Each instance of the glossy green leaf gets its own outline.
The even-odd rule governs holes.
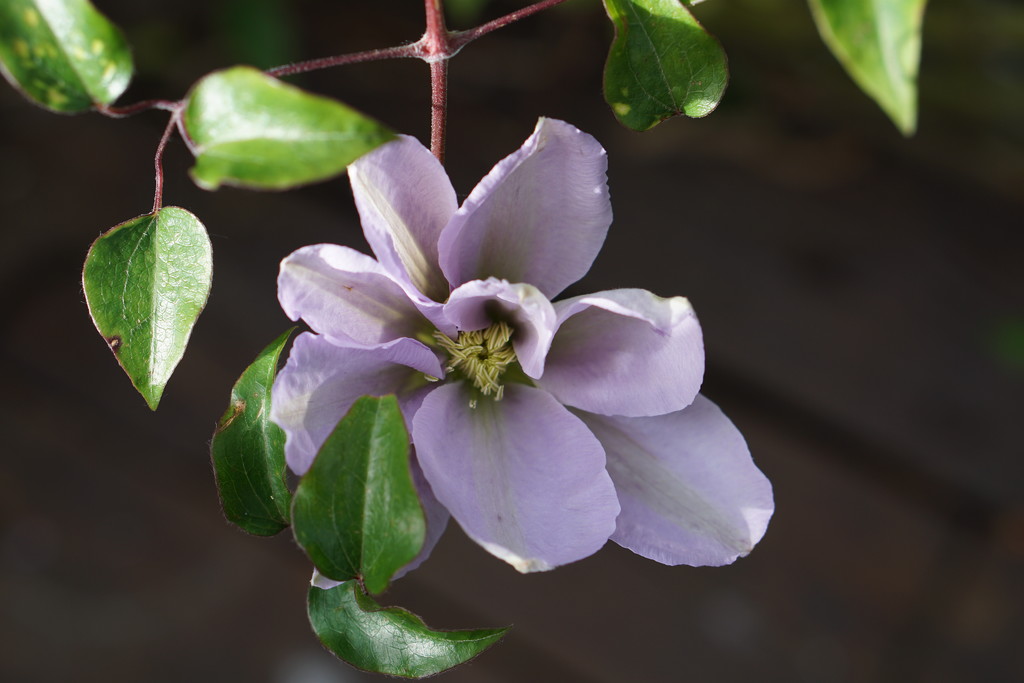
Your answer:
[[[120,224],[99,237],[90,248],[83,271],[83,285],[90,313],[97,327],[138,391],[155,411],[168,380],[182,356],[192,329],[207,300],[212,278],[212,250],[205,228],[195,216],[182,208],[168,207]]]
[[[420,678],[433,675],[468,661],[499,641],[510,628],[440,631],[429,629],[418,616],[399,608],[382,608],[362,591],[355,580],[328,590],[311,587],[308,594],[308,614],[312,627],[323,644],[341,659],[363,670],[407,678]]]
[[[615,115],[622,124],[634,130],[646,130],[672,116],[683,114],[692,117],[702,117],[713,111],[722,98],[728,79],[726,56],[718,40],[708,33],[679,0],[604,0],[605,9],[615,28],[615,37],[610,50],[604,73],[604,94]]]
[[[921,30],[926,0],[809,0],[819,32],[827,45],[861,89],[874,99],[905,135],[911,135],[916,128],[917,112],[917,78],[921,48]]]
[[[207,189],[215,189],[224,183],[258,189],[285,189],[338,175],[356,158],[393,138],[394,134],[377,122],[334,100],[312,94],[278,80],[250,67],[235,67],[207,75],[189,93],[184,114],[184,125],[197,162],[190,173],[197,184]]]
[[[129,82],[133,69],[130,51],[121,32],[86,0],[0,0],[0,66],[6,78],[27,96],[45,107],[58,112],[77,112],[86,110],[97,104],[110,104],[123,93]]]
[[[277,371],[279,357],[294,327],[273,341],[243,373],[232,389],[230,404],[218,423],[211,445],[211,456],[223,510],[227,519],[249,533],[261,536],[275,535],[289,525],[291,496],[285,480],[284,432],[270,420],[271,390]]]
[[[394,573],[416,557],[424,542],[425,518],[410,471],[408,437],[397,401],[392,395],[384,398],[365,397],[358,399],[321,448],[309,471],[302,477],[295,493],[292,514],[294,535],[322,575],[342,582],[359,576],[373,594],[385,590]]]

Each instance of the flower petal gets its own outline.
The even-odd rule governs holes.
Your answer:
[[[541,118],[534,132],[519,150],[502,160],[475,188],[441,234],[439,246],[441,267],[452,286],[491,276],[535,285],[550,299],[588,271],[605,239],[612,217],[606,178],[607,160],[605,151],[595,139],[563,121]]]
[[[559,324],[547,358],[545,373],[537,383],[563,403],[591,412],[608,415],[642,416],[659,415],[683,409],[693,401],[702,383],[704,368],[704,350],[700,326],[688,300],[682,297],[661,298],[645,290],[619,289],[569,299],[555,304]]]
[[[763,536],[774,508],[771,484],[753,462],[742,435],[714,403],[699,395],[686,410],[655,417],[631,418],[602,416],[580,411],[576,413],[589,426],[607,451],[608,469],[615,484],[622,510],[612,540],[643,556],[668,565],[721,566],[747,554]]]
[[[420,566],[429,556],[438,542],[446,528],[450,516],[447,510],[437,500],[424,476],[413,451],[411,451],[410,464],[413,480],[417,488],[426,519],[426,533],[423,547],[418,555],[408,564],[397,571],[391,580],[397,580]],[[331,579],[320,574],[318,570],[314,568],[311,585],[324,589],[334,588],[344,582]]]
[[[436,158],[415,137],[403,136],[365,155],[348,167],[348,173],[366,239],[383,266],[393,274],[403,276],[423,293],[434,300],[442,301],[448,296],[448,285],[438,263],[438,237],[458,207],[455,192],[443,168]]]
[[[443,385],[427,395],[412,422],[419,461],[439,501],[446,507],[472,539],[522,572],[545,570],[586,557],[601,548],[614,529],[619,507],[612,484],[605,469],[602,447],[585,426],[545,392],[519,384],[507,385],[502,402],[482,398],[472,410],[469,405],[471,394],[464,382]]]
[[[303,319],[316,331],[341,341],[353,341],[359,344],[380,344],[402,337],[412,337],[432,329],[431,325],[444,328],[441,305],[430,301],[418,293],[404,288],[374,259],[351,248],[332,244],[320,244],[300,248],[282,261],[278,281],[279,300],[286,314],[293,320]]]
[[[545,357],[551,344],[556,324],[555,309],[545,296],[535,287],[525,284],[514,284],[494,278],[475,280],[464,284],[453,291],[444,309],[445,318],[460,330],[467,331],[483,329],[498,321],[509,322],[514,329],[512,344],[524,372],[535,379],[543,374]]]
[[[340,346],[323,336],[305,333],[296,338],[285,366],[278,374],[272,390],[271,419],[285,431],[287,438],[285,448],[287,464],[297,474],[302,475],[309,468],[320,447],[358,397],[365,395],[380,396],[393,393],[398,396],[407,425],[425,393],[434,388],[421,375],[442,376],[443,372],[437,357],[426,346],[415,340],[404,338],[372,348]]]

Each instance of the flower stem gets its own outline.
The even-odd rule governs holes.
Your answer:
[[[446,27],[443,9],[443,0],[425,0],[426,22],[426,30],[420,42],[423,58],[429,63],[431,79],[431,151],[440,163],[444,163],[446,139],[448,70],[447,61],[454,52],[450,46],[450,34]]]
[[[431,151],[443,166],[445,159],[446,132],[447,126],[447,77],[448,63],[446,59],[430,63],[431,79]]]

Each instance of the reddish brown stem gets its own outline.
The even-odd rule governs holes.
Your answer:
[[[174,129],[177,125],[181,112],[180,108],[175,108],[165,128],[157,148],[154,159],[155,173],[155,187],[153,209],[154,214],[162,208],[163,186],[164,177],[162,165],[164,151],[168,143]]]
[[[123,118],[146,111],[155,110],[175,111],[179,106],[178,102],[167,100],[154,99],[140,102],[135,104],[118,107],[100,104],[96,106],[96,111],[105,116],[112,118]]]
[[[446,59],[430,63],[431,77],[431,151],[443,166],[445,159],[446,132],[447,120],[447,71],[448,63]]]
[[[452,33],[450,44],[454,54],[467,44],[488,33],[506,26],[535,13],[562,3],[567,0],[543,0],[472,29]]]
[[[431,83],[431,152],[443,165],[445,155],[447,108],[447,61],[453,53],[450,46],[450,34],[446,27],[443,12],[443,0],[425,0],[426,20],[426,31],[419,43],[423,57],[430,64]]]
[[[315,59],[269,69],[264,73],[276,77],[283,77],[320,69],[363,62],[397,58],[420,57],[420,44],[417,42],[406,45],[391,47],[344,55]]]

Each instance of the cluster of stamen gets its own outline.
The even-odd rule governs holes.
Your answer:
[[[440,332],[435,332],[434,337],[447,352],[450,358],[445,372],[460,372],[485,396],[494,396],[494,400],[502,400],[504,386],[499,381],[506,370],[517,358],[510,341],[514,330],[505,322],[498,322],[483,330],[460,332],[455,341]]]

